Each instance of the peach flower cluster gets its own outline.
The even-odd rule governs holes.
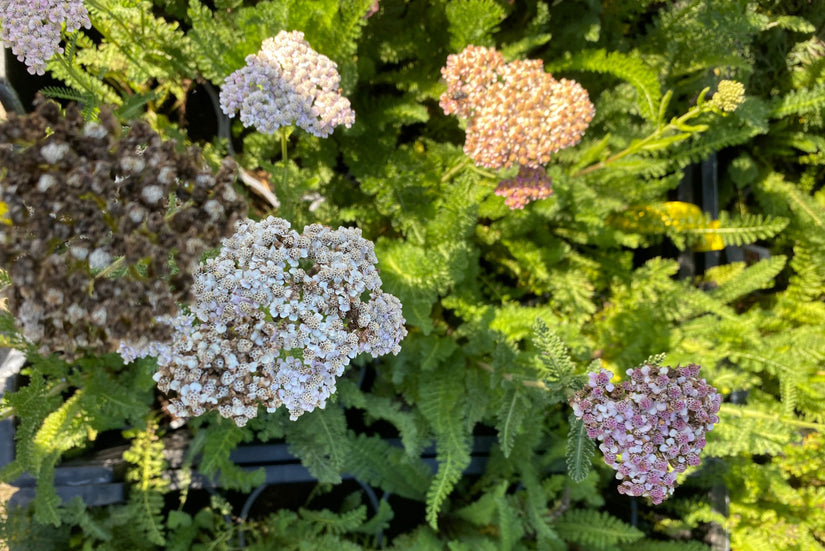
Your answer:
[[[542,60],[517,60],[505,64],[502,54],[495,50],[471,45],[460,53],[448,56],[446,65],[441,71],[449,89],[440,97],[440,105],[446,114],[455,114],[467,121],[464,151],[479,166],[492,169],[507,168],[517,165],[535,169],[548,163],[553,153],[578,143],[594,115],[594,108],[585,89],[575,81],[564,79],[557,80],[544,70]]]

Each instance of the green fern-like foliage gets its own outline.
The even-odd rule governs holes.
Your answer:
[[[381,438],[359,435],[351,440],[345,470],[362,481],[391,493],[413,500],[424,501],[426,490],[432,482],[432,473],[429,467],[417,457],[410,457],[401,449],[391,445]]]
[[[523,428],[524,422],[535,406],[530,399],[527,391],[523,386],[516,383],[507,383],[505,387],[497,417],[496,427],[498,431],[499,441],[503,454],[509,457],[516,437]]]
[[[556,334],[550,330],[544,321],[538,318],[535,325],[534,343],[540,352],[540,360],[543,367],[541,374],[545,382],[552,384],[564,383],[573,373],[575,369],[570,357],[569,352],[563,341]]]
[[[819,549],[823,540],[821,446],[809,435],[823,432],[825,392],[821,374],[825,320],[825,198],[821,184],[825,157],[823,85],[825,51],[818,36],[825,17],[814,3],[759,0],[671,2],[640,0],[621,2],[378,2],[369,1],[96,0],[87,3],[95,29],[64,35],[64,51],[49,62],[49,73],[63,85],[44,90],[54,98],[80,101],[90,119],[102,103],[114,103],[123,119],[142,118],[180,143],[200,140],[212,162],[229,150],[242,167],[268,182],[283,206],[276,208],[248,195],[254,217],[276,214],[293,222],[357,227],[374,243],[385,290],[401,298],[408,334],[397,357],[356,358],[327,407],[290,422],[282,412],[262,415],[242,429],[211,414],[178,430],[191,434],[180,494],[165,492],[161,447],[169,419],[157,406],[151,359],[124,366],[114,355],[68,362],[38,357],[14,330],[13,319],[0,315],[3,342],[26,350],[29,361],[18,388],[0,401],[0,416],[17,418],[16,459],[2,474],[7,480],[26,472],[39,478],[35,517],[12,513],[0,526],[10,542],[46,549],[213,549],[232,546],[242,530],[249,549],[593,549],[695,551],[708,548],[700,541],[673,541],[708,522],[726,524],[734,549]],[[702,461],[663,507],[640,503],[640,526],[629,527],[600,461],[590,464],[596,447],[570,413],[569,398],[582,384],[581,366],[623,374],[642,360],[672,365],[693,363],[726,398]],[[553,195],[512,212],[494,192],[517,169],[480,170],[463,151],[467,124],[445,115],[438,104],[445,87],[440,72],[447,57],[470,44],[494,47],[508,59],[540,59],[553,77],[578,80],[597,110],[579,144],[554,153],[546,167]],[[287,160],[274,140],[235,123],[228,141],[224,120],[199,123],[216,109],[198,102],[280,30],[301,30],[313,48],[338,63],[342,91],[356,111],[356,123],[324,140],[297,131],[287,138]],[[184,482],[191,466],[227,490],[248,491],[264,479],[232,463],[231,451],[253,439],[284,440],[321,484],[303,504],[240,520],[228,501],[217,494],[199,511]],[[53,490],[53,472],[64,458],[88,447],[101,431],[131,427],[127,503],[88,509],[76,501],[61,504]],[[718,220],[695,205],[682,178],[712,154],[718,166]],[[318,501],[342,494],[344,473],[394,496],[422,504],[402,512],[391,498],[374,508],[356,491],[333,505]],[[722,112],[712,99],[725,79],[743,83],[745,98],[732,112]],[[495,440],[480,477],[464,477],[480,433]],[[729,489],[731,516],[726,521],[704,496],[723,480]],[[433,445],[437,469],[420,455]],[[363,367],[363,385],[351,382]]]
[[[632,544],[624,544],[619,547],[624,550],[653,551],[710,551],[711,547],[703,543],[694,541],[659,541],[645,539],[633,542]]]
[[[462,382],[462,373],[454,368],[436,378],[422,378],[418,393],[420,411],[430,425],[436,438],[436,458],[438,462],[438,469],[427,491],[427,522],[435,529],[437,525],[438,514],[452,490],[470,461],[470,444],[468,431],[463,422],[464,402],[461,398]]]
[[[727,268],[736,270],[735,275],[730,275],[720,282],[713,276],[714,271],[708,270],[706,274],[710,281],[719,282],[718,286],[713,289],[711,293],[713,297],[724,303],[730,303],[739,298],[760,289],[768,288],[773,285],[774,279],[785,266],[787,261],[786,257],[780,255],[763,260],[747,267],[742,263],[728,264]]]
[[[805,438],[801,445],[797,444],[786,446],[783,453],[763,468],[741,461],[733,463],[726,477],[731,488],[738,484],[731,493],[731,512],[734,516],[732,545],[746,549],[769,545],[778,548],[797,550],[807,549],[816,550],[825,548],[822,543],[822,514],[820,508],[811,505],[822,500],[823,493],[822,476],[816,472],[816,466],[821,464],[820,454],[822,446],[821,433],[814,433]],[[800,468],[803,463],[807,466]]]
[[[637,96],[636,103],[639,114],[649,121],[656,121],[659,115],[661,95],[660,84],[656,71],[636,56],[615,52],[608,52],[604,50],[582,50],[569,58],[551,63],[548,68],[552,72],[564,70],[584,70],[610,74],[629,83],[634,87]]]
[[[445,2],[445,14],[449,23],[450,39],[450,48],[455,51],[460,51],[468,45],[486,46],[491,44],[492,35],[498,25],[505,15],[505,11],[502,5],[490,0],[471,0],[467,2],[453,3]]]
[[[17,444],[15,460],[3,470],[3,476],[10,480],[25,471],[37,478],[38,490],[35,502],[35,517],[39,522],[57,525],[61,522],[60,501],[54,489],[53,473],[63,454],[73,449],[85,447],[101,431],[120,426],[127,420],[136,422],[145,416],[151,396],[147,391],[151,384],[151,377],[146,369],[148,362],[141,362],[116,380],[114,375],[124,368],[119,356],[113,355],[97,358],[84,358],[78,361],[74,369],[56,357],[44,358],[31,353],[30,385],[4,397],[4,401],[9,407],[9,411],[20,417],[21,422],[16,432]],[[59,391],[72,389],[69,397],[64,403]]]
[[[342,381],[338,386],[337,394],[340,400],[349,407],[355,407],[364,411],[372,419],[380,419],[392,423],[399,432],[402,444],[405,450],[410,457],[419,455],[425,444],[420,428],[421,420],[416,411],[404,411],[399,403],[385,397],[363,392],[349,381]],[[425,361],[432,361],[434,356],[427,352],[427,357]],[[453,342],[442,339],[437,342]],[[438,350],[437,345],[432,348]]]
[[[784,96],[775,100],[771,110],[771,118],[781,119],[792,115],[801,116],[813,114],[819,114],[825,106],[825,84],[820,84],[809,89],[802,89],[793,91]]]
[[[182,102],[189,82],[195,77],[195,68],[191,60],[195,49],[182,31],[178,22],[166,20],[152,15],[151,2],[127,2],[100,0],[87,5],[93,23],[103,36],[103,40],[96,44],[83,33],[78,33],[65,53],[53,57],[48,66],[49,70],[74,91],[60,96],[73,95],[95,106],[107,103],[118,105],[128,96],[134,93],[146,93],[149,85],[153,85],[152,96],[164,100],[171,96]]]
[[[565,540],[594,549],[606,549],[619,543],[634,543],[643,537],[643,533],[639,530],[620,521],[614,517],[594,511],[582,510],[571,510],[560,517],[555,523],[554,527]]]
[[[127,472],[126,479],[134,483],[130,490],[129,501],[130,505],[142,508],[142,513],[136,516],[140,521],[140,526],[135,528],[145,532],[147,541],[157,545],[165,545],[164,522],[162,514],[164,503],[163,494],[169,483],[161,477],[166,466],[163,456],[164,446],[157,433],[158,428],[156,420],[150,418],[144,431],[127,431],[126,436],[133,436],[132,447],[124,453],[123,458],[134,466]]]
[[[377,514],[369,520],[366,506],[355,501],[340,512],[336,512],[326,509],[301,508],[297,513],[285,510],[278,511],[261,520],[247,523],[245,527],[249,549],[261,550],[276,547],[295,551],[312,548],[353,550],[367,548],[367,540],[364,534],[375,534],[373,527],[387,522],[391,515],[386,507],[382,506]]]
[[[251,471],[246,471],[230,460],[230,454],[243,440],[251,437],[250,433],[238,429],[231,421],[214,416],[209,424],[202,428],[195,441],[198,445],[193,445],[187,452],[191,455],[202,452],[202,457],[198,466],[199,471],[207,477],[216,478],[220,485],[226,487],[236,487],[245,491],[249,491],[263,482],[264,474],[263,470]]]
[[[340,407],[329,406],[323,410],[318,410],[303,416],[288,428],[286,435],[286,439],[290,446],[292,453],[301,458],[303,465],[320,481],[324,482],[339,483],[349,448],[349,442],[346,437],[346,422],[343,411]]]

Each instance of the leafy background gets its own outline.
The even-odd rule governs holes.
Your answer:
[[[825,387],[825,192],[822,187],[825,158],[825,13],[816,2],[759,0],[513,2],[491,0],[380,2],[379,11],[366,20],[372,0],[277,1],[88,0],[94,31],[68,36],[66,51],[48,63],[54,82],[26,81],[54,98],[82,101],[90,117],[101,103],[115,103],[123,119],[142,117],[168,138],[201,144],[212,163],[231,152],[245,169],[267,181],[283,205],[277,211],[247,189],[255,215],[281,214],[298,227],[311,222],[359,227],[375,243],[385,289],[401,298],[409,332],[399,355],[350,367],[332,404],[291,424],[282,413],[264,414],[242,430],[211,415],[173,429],[152,386],[150,360],[124,367],[116,356],[86,358],[73,364],[29,354],[22,387],[0,403],[18,418],[16,460],[1,472],[6,481],[26,472],[38,478],[37,497],[29,511],[11,510],[0,531],[13,548],[166,549],[272,548],[305,549],[621,549],[673,551],[707,549],[721,525],[734,549],[822,549],[825,545],[825,480],[822,459]],[[520,211],[510,211],[492,191],[509,174],[479,170],[462,154],[463,127],[438,108],[444,60],[469,44],[497,47],[509,59],[542,59],[553,75],[580,80],[596,107],[596,116],[580,145],[558,154],[548,167],[555,194]],[[609,470],[578,431],[565,401],[583,373],[599,364],[619,374],[662,352],[668,364],[699,363],[704,376],[726,396],[719,425],[710,433],[702,467],[688,471],[674,497],[658,508],[619,497]],[[356,125],[323,141],[297,131],[291,135],[289,160],[281,159],[278,141],[217,117],[212,97],[227,75],[281,29],[304,31],[312,47],[339,63],[343,91],[356,110]],[[285,441],[319,482],[302,503],[238,519],[238,496],[263,482],[262,471],[247,472],[230,460],[232,449],[251,441]],[[55,465],[88,449],[113,430],[129,443],[124,478],[131,484],[126,503],[89,509],[77,500],[60,507],[52,480]],[[672,208],[687,170],[715,154],[720,214]],[[185,433],[189,444],[179,472],[213,477],[222,489],[212,494],[170,484],[163,450],[174,433]],[[730,116],[695,108],[724,78],[744,82],[748,99]],[[483,475],[464,477],[476,436],[496,437]],[[395,497],[372,508],[363,492],[342,482],[344,472]],[[693,247],[722,242],[722,255],[693,253]],[[13,320],[3,319],[7,344],[24,347],[14,336]],[[434,472],[420,457],[432,445],[438,465]],[[728,516],[713,503],[720,492],[730,497]]]

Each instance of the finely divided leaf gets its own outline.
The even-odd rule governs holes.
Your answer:
[[[644,534],[638,529],[623,522],[607,513],[593,510],[581,509],[570,509],[556,521],[555,527],[560,535],[567,541],[581,545],[584,549],[604,548],[621,543],[630,543],[641,539]]]
[[[582,70],[608,73],[628,82],[637,90],[637,103],[641,116],[650,121],[655,121],[657,118],[661,94],[657,71],[648,65],[637,56],[616,52],[607,52],[603,50],[582,50],[569,58],[551,63],[547,65],[548,70],[555,73],[564,70]]]
[[[595,443],[587,436],[586,429],[583,422],[571,414],[569,419],[570,429],[568,436],[566,458],[568,474],[574,481],[579,482],[586,478],[590,471],[591,465],[591,459],[595,450]]]
[[[436,437],[436,447],[438,470],[430,485],[427,495],[426,519],[432,528],[437,529],[438,513],[455,485],[460,479],[465,468],[469,465],[471,449],[469,431],[464,422],[463,366],[451,366],[439,372],[436,377],[425,377],[421,379],[419,390],[419,408],[432,427]]]
[[[501,399],[501,404],[497,416],[496,427],[498,431],[499,444],[505,457],[509,457],[515,439],[521,430],[523,421],[532,410],[532,403],[527,394],[526,389],[516,384],[508,384]]]
[[[342,408],[329,403],[325,409],[317,409],[303,415],[296,421],[288,426],[286,437],[291,452],[301,459],[303,465],[321,482],[336,484],[340,483],[341,476],[349,449],[349,443],[346,432],[346,421]]]
[[[461,479],[463,472],[470,463],[471,454],[470,438],[463,430],[463,423],[449,425],[446,431],[438,434],[438,439],[436,443],[438,467],[438,471],[434,477],[427,493],[426,520],[433,529],[437,531],[438,517],[439,511],[457,482]]]

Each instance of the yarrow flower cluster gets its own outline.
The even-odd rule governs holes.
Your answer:
[[[46,61],[56,53],[62,53],[63,49],[59,45],[61,37],[61,26],[65,23],[67,32],[74,32],[82,27],[89,29],[91,25],[87,10],[81,0],[0,0],[0,39],[12,48],[13,52],[21,62],[25,63],[29,73],[41,75],[45,73]]]
[[[126,335],[141,334],[158,341],[170,337],[170,327],[154,323],[155,316],[177,314],[177,303],[188,299],[192,279],[188,271],[196,266],[203,251],[217,246],[236,219],[246,215],[246,202],[234,190],[235,164],[227,161],[214,176],[194,148],[179,154],[173,142],[164,142],[145,122],[135,122],[123,137],[120,123],[107,108],[101,110],[98,122],[86,122],[76,104],[68,106],[63,116],[57,104],[39,99],[34,113],[20,117],[10,112],[8,121],[0,125],[0,149],[0,200],[6,205],[8,225],[0,225],[0,264],[7,272],[12,284],[5,291],[8,308],[20,325],[25,339],[38,345],[41,353],[62,352],[70,360],[80,350],[89,353],[110,353]],[[170,256],[179,270],[173,275]],[[124,275],[110,277],[117,270]]]
[[[740,82],[729,80],[723,80],[718,83],[717,91],[710,101],[711,106],[715,107],[724,112],[729,113],[735,111],[745,100],[745,92],[744,85]]]
[[[336,63],[312,49],[300,31],[281,31],[276,37],[265,40],[259,53],[246,57],[247,66],[236,71],[227,77],[220,93],[220,103],[224,113],[231,116],[240,110],[240,119],[245,126],[254,128],[265,134],[274,134],[280,127],[296,125],[318,137],[328,137],[335,127],[342,124],[349,128],[354,122],[355,115],[350,106],[350,102],[340,94],[340,78]]]
[[[530,202],[546,198],[552,195],[552,180],[547,176],[543,167],[533,168],[521,166],[516,178],[504,180],[499,183],[495,192],[497,196],[505,197],[505,204],[511,209],[522,209]]]
[[[683,367],[665,367],[650,365],[628,370],[629,379],[616,385],[610,383],[614,373],[604,369],[590,374],[588,385],[577,393],[572,400],[573,413],[583,421],[589,437],[598,439],[606,463],[617,471],[616,478],[622,481],[618,489],[620,493],[635,496],[648,496],[656,505],[673,494],[677,475],[691,466],[700,465],[699,455],[706,444],[705,435],[720,420],[717,416],[721,402],[721,395],[703,379],[698,378],[700,366],[693,364]]]
[[[175,318],[176,336],[171,345],[144,343],[122,345],[121,354],[127,359],[149,354],[158,356],[158,372],[154,375],[160,390],[173,396],[168,410],[179,417],[196,416],[213,409],[241,426],[257,415],[259,403],[271,412],[284,404],[293,419],[323,406],[336,389],[336,381],[352,358],[361,352],[376,356],[400,352],[399,343],[406,335],[400,300],[382,291],[373,244],[362,238],[360,229],[333,229],[313,223],[299,235],[286,220],[269,217],[261,222],[239,222],[236,233],[224,241],[219,256],[208,260],[195,271],[195,302],[191,308],[191,315]]]
[[[479,166],[493,169],[506,168],[516,165],[532,168],[537,168],[549,162],[551,154],[578,143],[594,115],[594,109],[586,91],[577,82],[565,79],[557,80],[544,71],[542,60],[515,61],[505,64],[502,54],[494,50],[470,45],[461,53],[448,56],[442,75],[447,82],[448,90],[440,97],[440,105],[446,114],[454,114],[467,120],[466,138],[464,150]]]

